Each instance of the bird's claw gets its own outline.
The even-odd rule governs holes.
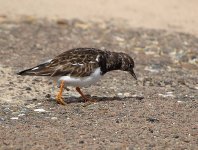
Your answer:
[[[60,105],[65,105],[65,103],[62,97],[61,96],[57,96],[56,99],[57,103],[62,104]]]

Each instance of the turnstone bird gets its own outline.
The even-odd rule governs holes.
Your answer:
[[[95,83],[106,73],[113,70],[120,70],[129,72],[133,77],[137,80],[136,76],[133,70],[134,66],[134,62],[132,58],[128,55],[124,53],[105,51],[93,48],[75,48],[77,49],[72,49],[62,53],[54,58],[47,61],[32,68],[19,72],[18,75],[42,76],[47,76],[54,77],[55,81],[58,81],[60,88],[60,90],[56,97],[56,101],[60,104],[65,105],[65,103],[62,97],[62,92],[65,87],[67,90],[67,86],[72,86],[76,87],[76,91],[80,94],[85,101],[93,101],[86,97],[81,91],[80,87],[85,87],[89,86],[94,83]]]

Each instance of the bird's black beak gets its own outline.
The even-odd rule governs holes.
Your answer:
[[[137,81],[137,78],[133,70],[131,70],[130,73]]]

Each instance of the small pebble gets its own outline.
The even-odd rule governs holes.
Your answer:
[[[50,98],[52,96],[50,94],[46,94],[45,96],[46,98]]]
[[[123,93],[119,93],[116,95],[121,96],[123,95]]]
[[[27,89],[28,91],[33,90],[29,87],[26,87],[26,91]]]
[[[13,117],[9,119],[15,120],[19,119],[17,118],[19,117]]]
[[[35,104],[29,104],[25,107],[30,108],[32,108],[36,106]]]
[[[166,92],[166,94],[161,94],[161,93],[157,95],[164,97],[175,97],[173,94],[173,92]]]
[[[57,24],[60,25],[68,25],[68,21],[63,19],[59,19],[58,21],[57,19]]]
[[[0,117],[0,122],[5,120],[5,119]]]
[[[120,121],[118,120],[116,120],[116,123],[120,123]]]
[[[23,113],[21,114],[19,114],[18,117],[26,115]]]
[[[149,67],[145,67],[144,71],[145,70],[153,73],[158,73],[160,70],[152,68],[150,65]]]
[[[180,137],[178,135],[174,135],[173,138],[177,138],[176,139]]]
[[[83,144],[85,142],[82,140],[78,142],[81,144]]]
[[[160,121],[156,118],[150,117],[146,119],[148,121],[152,123],[157,122],[158,122]]]
[[[144,96],[140,95],[137,95],[135,94],[130,97],[135,98],[138,100],[140,100],[144,99]]]
[[[37,101],[37,98],[33,98],[32,101]]]
[[[53,120],[59,119],[56,117],[51,117],[52,121]]]
[[[153,130],[149,128],[149,130],[152,134],[154,131]]]
[[[124,96],[129,97],[130,95],[130,93],[124,93]]]
[[[42,109],[34,109],[35,112],[46,112],[46,110],[45,110],[41,108]]]

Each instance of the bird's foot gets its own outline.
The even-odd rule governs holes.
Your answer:
[[[61,81],[60,88],[60,90],[56,97],[57,104],[58,103],[62,105],[65,105],[65,103],[62,97],[62,94],[64,86],[64,81]]]
[[[76,90],[81,96],[84,100],[84,102],[87,102],[92,103],[97,101],[95,100],[93,100],[86,97],[82,92],[79,87],[76,87]]]
[[[84,107],[88,106],[98,101],[94,99],[90,99],[86,97],[83,97],[85,104],[82,106]]]
[[[65,105],[65,103],[62,97],[58,95],[57,94],[56,99],[57,103],[62,104],[60,105]]]

